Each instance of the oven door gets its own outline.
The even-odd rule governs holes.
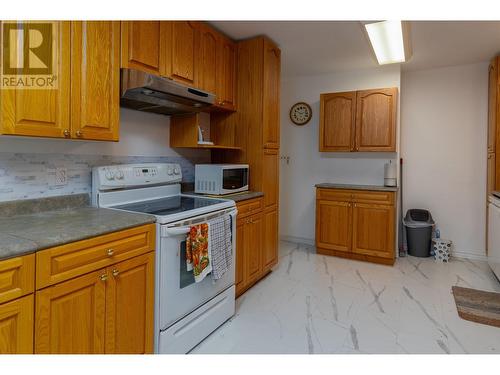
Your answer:
[[[236,168],[222,168],[222,184],[221,193],[226,194],[244,191],[248,190],[248,167]]]
[[[236,209],[229,209],[179,222],[161,226],[159,281],[159,320],[160,330],[164,330],[185,316],[233,285],[234,285],[235,279]],[[186,238],[191,225],[203,223],[210,219],[225,214],[230,214],[232,218],[232,244],[233,252],[231,267],[221,279],[214,281],[211,274],[207,275],[202,282],[196,283],[192,271],[188,272],[186,266]]]

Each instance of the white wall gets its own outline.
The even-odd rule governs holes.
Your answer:
[[[93,155],[134,156],[183,156],[188,158],[192,156],[198,157],[206,155],[209,159],[209,151],[203,150],[188,150],[184,151],[174,150],[169,147],[169,132],[170,118],[167,116],[142,112],[120,108],[120,142],[74,141],[63,139],[48,139],[21,137],[0,136],[0,152],[39,153],[51,153]]]
[[[328,75],[295,77],[282,80],[281,97],[281,156],[290,156],[290,165],[282,160],[280,167],[280,237],[305,242],[313,242],[315,223],[315,184],[325,182],[383,185],[384,165],[389,159],[397,159],[397,153],[322,153],[318,152],[319,99],[320,93],[347,91],[385,87],[400,87],[400,66],[388,66],[376,69],[339,73]],[[311,105],[313,113],[310,123],[301,127],[294,125],[289,119],[289,108],[298,101],[305,101]]]
[[[403,210],[410,208],[425,208],[430,210],[444,238],[451,239],[454,243],[456,255],[471,257],[481,257],[485,255],[485,224],[487,125],[488,63],[458,66],[404,73],[402,77],[401,90],[401,125],[402,135],[401,152],[404,160],[403,183]]]

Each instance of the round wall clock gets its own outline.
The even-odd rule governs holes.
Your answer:
[[[307,103],[303,102],[298,102],[291,107],[289,115],[290,118],[293,123],[301,126],[307,124],[310,120],[312,116],[312,109]]]

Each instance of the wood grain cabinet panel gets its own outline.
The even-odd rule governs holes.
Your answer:
[[[153,353],[154,337],[154,285],[155,281],[154,272],[155,255],[153,251],[107,268],[106,272],[109,276],[106,292],[106,337],[105,352],[111,354],[140,354]]]
[[[262,190],[264,193],[264,209],[277,209],[279,202],[279,150],[275,149],[265,149],[263,153],[262,178]]]
[[[356,151],[396,151],[396,121],[397,99],[397,88],[389,88],[387,89],[380,89],[357,91],[356,114],[356,131],[355,135],[356,139],[355,147]]]
[[[334,151],[354,151],[354,138],[356,111],[356,92],[343,92],[339,93],[320,94],[320,126],[319,149],[321,152]]]
[[[199,26],[197,22],[189,21],[162,21],[162,27],[164,50],[164,59],[165,63],[164,70],[164,75],[182,83],[192,86],[196,86],[197,82],[198,54],[197,49],[199,33],[198,28]]]
[[[249,217],[246,221],[245,230],[245,234],[244,236],[246,241],[245,250],[245,278],[247,283],[253,283],[261,276],[262,268],[262,263],[261,256],[263,241],[263,225],[262,212]]]
[[[162,55],[164,46],[161,37],[161,32],[160,21],[121,21],[121,67],[135,69],[158,75],[163,75],[163,59]]]
[[[355,203],[353,213],[353,240],[352,251],[359,254],[384,258],[394,258],[394,244],[395,240],[394,235],[395,228],[394,207],[392,206],[360,203]]]
[[[278,225],[279,219],[277,210],[273,210],[268,212],[264,212],[263,215],[264,237],[262,251],[262,257],[263,271],[265,272],[271,270],[272,267],[277,264],[278,260]]]
[[[216,91],[217,95],[217,105],[225,110],[236,111],[236,90],[237,58],[237,45],[231,40],[222,35],[219,34],[217,56],[217,87]]]
[[[343,201],[322,200],[318,200],[316,204],[316,244],[319,253],[322,253],[322,249],[328,249],[347,252],[351,251],[352,221],[352,203]]]
[[[276,45],[269,40],[265,38],[263,42],[264,44],[263,82],[263,143],[265,148],[273,148],[278,149],[280,145],[279,141],[280,137],[280,81],[281,59],[281,51]]]
[[[119,115],[120,43],[120,23],[116,21],[76,21],[71,23],[72,40],[71,45],[72,69],[71,92],[72,96],[71,118],[73,138],[81,139],[119,141]]]
[[[488,153],[487,160],[487,193],[488,195],[497,190],[496,187],[496,154],[494,153]]]
[[[105,270],[99,270],[71,280],[44,289],[36,293],[35,324],[35,353],[40,354],[104,354],[105,330],[105,286],[107,276]]]
[[[31,254],[25,256],[8,259],[0,261],[0,304],[28,294],[34,292],[35,264],[35,254]]]
[[[236,244],[236,268],[235,272],[236,296],[238,296],[243,292],[246,285],[245,280],[245,270],[244,266],[245,262],[245,248],[246,244],[245,231],[245,225],[243,220],[238,217],[237,221]]]
[[[197,86],[203,90],[215,94],[216,92],[219,98],[217,87],[217,75],[218,61],[217,57],[218,53],[219,35],[216,31],[204,23],[200,23],[198,27],[199,33],[198,42],[196,48],[199,57],[198,60],[198,64],[197,75],[198,73]]]
[[[45,137],[62,138],[69,135],[70,125],[70,68],[71,64],[70,57],[70,22],[52,22],[54,30],[54,45],[57,52],[54,64],[54,72],[57,82],[56,89],[0,89],[0,103],[1,107],[0,122],[0,134],[11,135]]]
[[[33,327],[34,305],[34,296],[32,294],[7,303],[0,304],[0,354],[33,354]]]

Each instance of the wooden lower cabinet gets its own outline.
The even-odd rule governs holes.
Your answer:
[[[316,247],[319,254],[331,255],[392,265],[395,259],[395,192],[388,192],[354,191],[330,189],[318,189],[316,204]]]
[[[36,293],[35,326],[35,353],[40,354],[104,354],[105,332],[106,296],[106,278],[110,276],[102,269],[44,289]]]
[[[107,269],[109,280],[106,291],[106,329],[105,352],[109,354],[140,354],[153,353],[154,315],[154,264],[155,256],[154,251],[150,253],[119,263]]]
[[[35,325],[35,354],[93,354],[116,353],[140,354],[153,352],[154,276],[154,252],[148,253],[55,285],[36,292]]]
[[[278,210],[262,211],[263,202],[261,198],[241,202],[237,205],[238,209],[236,248],[236,296],[240,295],[271,271],[272,267],[278,263]]]
[[[33,354],[33,303],[34,298],[32,293],[30,295],[8,302],[0,304],[0,354]]]

